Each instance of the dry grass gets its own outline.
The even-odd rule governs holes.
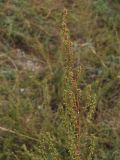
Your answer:
[[[0,2],[0,152],[0,160],[16,160],[20,159],[25,160],[31,159],[32,160],[46,160],[50,159],[55,160],[72,160],[74,159],[89,160],[93,159],[98,160],[120,160],[120,129],[119,125],[120,93],[120,25],[120,14],[109,5],[106,0],[79,0],[69,1],[43,0],[45,1],[30,0],[12,1],[6,0]],[[66,6],[68,13],[66,19],[62,19],[64,15],[63,10]],[[116,6],[117,1],[111,5]]]

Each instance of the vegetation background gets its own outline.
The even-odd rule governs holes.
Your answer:
[[[120,70],[120,0],[58,0],[0,0],[0,160],[120,160]]]

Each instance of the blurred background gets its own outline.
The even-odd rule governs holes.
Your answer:
[[[70,155],[65,141],[62,134],[57,127],[59,123],[58,116],[64,88],[62,87],[64,74],[63,62],[64,56],[61,43],[62,36],[61,32],[62,28],[63,11],[65,7],[68,11],[66,24],[69,30],[69,34],[75,59],[74,64],[75,68],[80,68],[80,73],[77,83],[81,93],[80,99],[81,121],[82,126],[81,133],[81,160],[91,159],[96,160],[120,160],[120,72],[120,0],[109,0],[37,0],[0,0],[0,126],[8,129],[7,132],[0,129],[0,160],[29,160],[52,160],[56,159],[69,160],[73,159]],[[92,123],[89,128],[88,135],[84,134],[86,123],[86,115],[92,102],[87,97],[94,97],[94,94],[96,98],[95,109]],[[94,135],[95,140],[94,154],[89,157],[90,135]],[[30,137],[35,137],[40,143],[30,140]],[[15,131],[18,134],[13,134],[11,130]],[[50,135],[57,139],[52,139]],[[52,151],[50,148],[52,145]]]

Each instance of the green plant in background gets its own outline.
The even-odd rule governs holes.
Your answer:
[[[86,159],[91,160],[93,159],[95,155],[96,143],[96,138],[94,134],[96,133],[92,132],[94,133],[91,133],[94,123],[94,118],[96,111],[96,100],[97,98],[95,92],[93,95],[91,88],[91,86],[88,86],[88,92],[89,96],[88,96],[86,106],[88,111],[86,119],[86,129],[88,133],[86,134],[89,135],[90,139],[90,143],[89,150],[88,158]]]
[[[119,28],[120,16],[118,11],[112,8],[120,5],[117,0],[111,4],[106,0],[69,0],[64,1],[48,0],[42,1],[30,0],[32,1],[23,0],[19,1],[15,0],[11,1],[6,0],[0,2],[0,160],[16,160],[20,159],[25,160],[37,160],[41,159],[50,160],[93,160],[120,160],[120,138],[119,134],[120,130],[119,123],[120,116],[119,112],[120,106],[120,92],[119,69],[120,69],[119,54],[120,39]],[[62,12],[64,7],[68,9],[68,15],[66,11]]]

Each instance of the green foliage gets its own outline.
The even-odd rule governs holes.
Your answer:
[[[0,160],[91,160],[120,160],[120,122],[119,124],[120,115],[119,111],[120,107],[120,56],[119,52],[120,40],[120,16],[118,11],[113,8],[117,6],[119,9],[119,2],[115,1],[110,4],[108,0],[73,0],[67,1],[46,0],[42,1],[34,0],[19,0],[21,1],[14,0],[10,1],[6,0],[0,2]]]

